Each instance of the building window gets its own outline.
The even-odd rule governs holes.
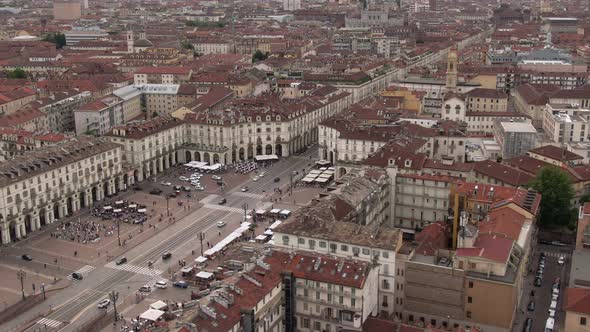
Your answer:
[[[326,242],[324,241],[320,241],[319,243],[319,247],[322,248],[326,248]]]
[[[282,237],[283,245],[288,245],[289,243],[289,236],[284,236]]]
[[[471,318],[471,311],[466,311],[466,316],[467,318]]]
[[[298,238],[298,243],[303,245],[304,243],[305,245],[305,239],[301,238]]]
[[[348,246],[346,245],[341,245],[341,250],[345,252],[349,251],[348,250]]]
[[[467,301],[469,303],[473,303],[473,300],[471,296],[468,296]]]
[[[469,281],[468,286],[469,288],[473,288],[474,285],[472,281]]]
[[[584,325],[584,327],[587,323],[587,321],[586,317],[580,317],[580,325]]]
[[[386,297],[384,294],[383,298],[382,307],[388,307],[387,295]]]
[[[352,247],[353,256],[358,257],[360,252],[360,249],[357,247]]]
[[[302,324],[304,328],[309,328],[310,326],[310,320],[307,318],[303,318],[303,324]]]
[[[363,248],[362,250],[362,254],[365,255],[370,255],[370,250],[367,248]]]

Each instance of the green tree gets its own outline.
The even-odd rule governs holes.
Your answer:
[[[45,36],[43,40],[49,42],[56,44],[56,48],[61,49],[66,45],[66,39],[65,34],[61,33],[57,32],[59,33],[51,33]]]
[[[10,71],[7,73],[7,77],[10,79],[25,79],[27,78],[27,74],[26,73],[23,69],[19,68],[17,68],[12,71]]]
[[[182,48],[187,49],[194,50],[194,46],[191,42],[187,41],[183,41],[181,44]]]
[[[547,228],[557,228],[570,225],[575,222],[576,214],[571,202],[574,196],[574,190],[570,179],[567,173],[559,167],[553,166],[547,166],[542,168],[535,178],[529,183],[530,187],[538,191],[542,196],[540,210],[540,226]]]
[[[268,53],[266,54],[262,53],[260,50],[256,50],[252,57],[252,62],[264,61],[267,57],[268,59]]]

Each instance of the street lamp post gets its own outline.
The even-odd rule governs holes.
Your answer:
[[[121,244],[120,231],[120,220],[121,219],[117,218],[117,230],[118,244],[119,246],[123,245]]]
[[[41,289],[43,296],[44,301],[46,298],[45,287],[45,283],[42,283],[41,285]]]
[[[204,237],[205,237],[203,232],[200,232],[199,235],[201,250],[201,256],[203,256],[203,243]]]
[[[23,270],[19,270],[17,273],[17,277],[20,281],[21,284],[22,300],[25,300],[24,285],[24,280],[26,276],[26,274]]]
[[[247,217],[248,204],[244,202],[242,206],[242,207],[244,211],[244,221],[246,221]]]
[[[168,196],[166,196],[167,208],[167,216],[170,216],[169,203],[170,197]]]
[[[118,301],[119,293],[114,290],[108,295],[113,303],[114,311],[114,321],[117,322],[118,320],[118,316],[116,303],[117,299]]]
[[[293,190],[293,177],[298,174],[298,171],[293,171],[292,173],[291,171],[290,178],[290,193],[292,196]]]

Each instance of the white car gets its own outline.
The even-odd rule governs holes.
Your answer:
[[[217,222],[217,227],[221,227],[220,228],[225,226],[227,224],[226,221],[221,221]]]
[[[179,179],[181,181],[186,181],[189,179],[183,176],[180,176]]]
[[[166,186],[170,186],[173,184],[169,182],[161,182],[162,185]]]
[[[560,265],[564,265],[565,261],[565,256],[561,255],[563,256],[560,256],[558,259],[558,264]]]
[[[555,318],[555,310],[550,309],[548,311],[550,319],[551,318]]]
[[[266,173],[264,172],[260,172],[258,176],[260,178],[264,177]]]
[[[241,189],[242,192],[246,192],[249,191],[249,187],[247,186],[245,186],[242,188]]]
[[[256,175],[253,179],[254,182],[258,181],[259,179],[258,175],[257,177]]]
[[[214,180],[221,180],[222,178],[221,177],[217,175],[213,175],[212,178]]]
[[[110,300],[108,299],[105,299],[101,300],[98,304],[98,308],[103,309],[107,308],[110,304]]]
[[[167,282],[165,280],[161,280],[157,282],[156,282],[154,286],[157,288],[162,289],[166,289],[167,287]]]
[[[557,301],[559,296],[557,296],[559,295],[554,293],[552,296],[552,300],[555,301]]]
[[[195,190],[200,191],[204,191],[204,187],[200,186],[195,186]]]

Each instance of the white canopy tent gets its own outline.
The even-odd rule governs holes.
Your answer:
[[[124,204],[124,201],[123,200],[119,200],[115,202],[116,205],[120,205]]]
[[[148,310],[141,314],[139,318],[152,321],[156,321],[164,315],[164,311],[153,309],[148,309]]]
[[[331,164],[330,161],[324,160],[319,160],[315,162],[315,164],[320,165],[322,166]]]
[[[129,208],[134,209],[132,208],[137,208],[137,204],[132,204],[128,205],[128,207]]]
[[[268,236],[263,234],[256,236],[256,238],[255,239],[259,241],[263,241],[267,239]]]
[[[201,271],[195,275],[197,276],[195,277],[202,279],[210,279],[213,275],[214,274],[206,271]]]
[[[274,154],[270,155],[259,155],[254,157],[256,161],[261,161],[274,160],[278,160],[278,156]]]
[[[208,258],[201,256],[198,257],[194,259],[196,260],[193,260],[197,263],[202,263],[208,260],[206,259]]]
[[[256,209],[256,214],[265,214],[266,212],[266,211],[262,209],[258,209],[257,211]]]
[[[280,213],[281,215],[286,217],[290,215],[291,213],[291,211],[286,209],[282,210]]]
[[[144,208],[142,209],[138,209],[138,212],[141,213],[146,213],[147,211],[148,210]]]
[[[110,210],[113,208],[110,206],[104,206],[103,209],[106,210]]]
[[[250,222],[243,222],[237,229],[212,247],[204,252],[204,256],[210,256],[215,254],[223,249],[227,245],[234,241],[236,239],[241,237],[244,232],[248,230],[251,224]]]
[[[276,221],[267,228],[269,229],[271,230],[274,229],[279,226],[282,222],[281,220],[276,220]],[[285,210],[283,211],[287,211],[289,210]],[[289,212],[290,214],[290,211]]]
[[[116,213],[121,213],[122,211],[122,209],[114,209],[113,212]]]
[[[316,179],[315,182],[321,183],[325,183],[329,181],[329,178],[322,178],[320,177]]]
[[[150,308],[153,309],[157,310],[161,310],[167,307],[167,304],[164,302],[160,300],[158,300],[150,305]]]
[[[281,209],[273,208],[275,209],[270,210],[271,215],[272,214],[276,214],[280,213]]]

